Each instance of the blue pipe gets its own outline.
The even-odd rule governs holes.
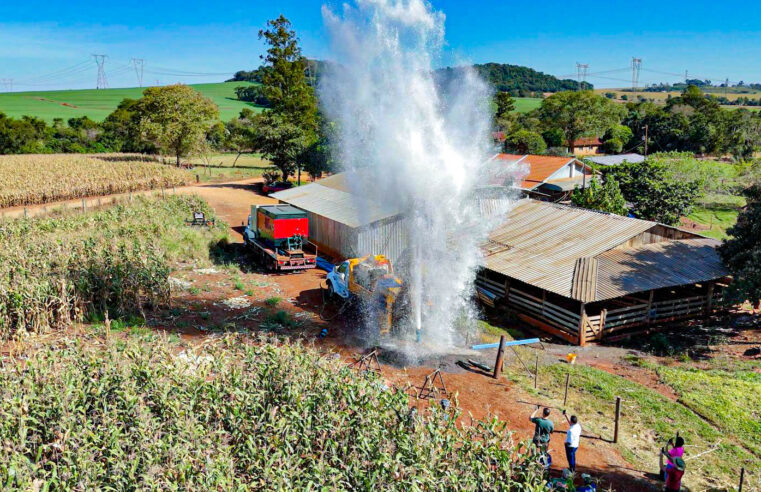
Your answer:
[[[539,338],[532,338],[528,339],[509,341],[505,342],[505,346],[516,346],[537,343],[541,342]],[[482,344],[476,345],[472,345],[470,349],[477,350],[492,348],[498,348],[500,344],[498,342],[494,343]]]

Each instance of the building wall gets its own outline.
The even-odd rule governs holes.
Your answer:
[[[599,147],[597,146],[578,146],[573,149],[573,154],[578,156],[589,155],[597,154]]]
[[[382,254],[386,256],[394,263],[403,255],[408,246],[407,223],[402,217],[393,217],[363,227],[356,231],[357,241],[356,252],[356,256],[362,256],[372,254]]]
[[[351,256],[351,252],[355,250],[356,238],[353,229],[341,223],[332,220],[312,212],[307,212],[309,221],[310,241],[318,245],[318,253],[333,257],[334,259],[343,258]]]
[[[370,254],[384,254],[394,262],[401,256],[407,246],[407,234],[404,220],[400,218],[393,218],[384,220],[359,228],[353,228],[320,215],[308,211],[310,234],[310,240],[317,245],[320,253],[338,259],[364,256]]]

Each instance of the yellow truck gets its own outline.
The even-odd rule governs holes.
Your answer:
[[[394,274],[391,262],[383,255],[369,255],[364,257],[348,259],[335,266],[327,276],[327,286],[330,297],[338,297],[348,301],[358,299],[377,316],[379,322],[381,335],[391,332],[394,305],[402,289],[402,281]]]

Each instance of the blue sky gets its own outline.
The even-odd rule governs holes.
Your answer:
[[[300,37],[306,55],[318,58],[330,57],[329,44],[320,12],[322,4],[337,6],[338,1],[309,1],[157,0],[152,2],[75,0],[29,0],[18,2],[0,1],[0,79],[14,78],[14,90],[93,88],[96,78],[95,63],[88,61],[91,53],[108,53],[106,65],[110,86],[136,86],[135,74],[128,69],[131,57],[146,59],[145,83],[204,82],[223,80],[223,75],[177,75],[181,72],[224,74],[257,66],[263,47],[256,34],[268,19],[282,13],[291,19]],[[643,58],[641,83],[679,80],[680,76],[656,73],[649,70],[701,77],[761,82],[761,1],[627,2],[592,0],[572,6],[566,1],[523,1],[433,0],[434,7],[446,13],[446,47],[441,64],[451,64],[466,60],[479,63],[491,61],[524,65],[555,75],[575,75],[577,62],[590,64],[589,73],[608,72],[588,79],[599,87],[626,86],[631,71],[607,72],[628,67],[632,56]]]

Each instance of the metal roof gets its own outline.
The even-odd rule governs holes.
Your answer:
[[[716,248],[721,242],[709,238],[668,241],[632,248],[611,250],[602,254],[597,257],[596,293],[595,300],[602,300],[617,297],[631,293],[648,291],[652,289],[704,282],[725,277],[730,274],[723,265]]]
[[[487,268],[557,294],[586,302],[590,302],[655,288],[693,283],[727,276],[713,247],[718,242],[705,238],[671,241],[639,247],[611,251],[638,235],[660,225],[653,222],[524,198],[507,214],[507,221],[491,233],[487,245],[483,248]],[[637,268],[628,267],[626,261],[632,264],[640,258],[653,264],[653,272],[643,263]],[[501,250],[487,247],[491,244],[505,245]],[[623,273],[627,275],[625,282],[621,281]]]
[[[632,153],[627,154],[600,156],[593,156],[585,157],[585,159],[595,163],[595,164],[606,165],[606,166],[622,164],[623,162],[636,163],[643,162],[646,158],[640,154]]]
[[[575,157],[566,157],[526,154],[528,155],[507,154],[501,153],[492,157],[490,161],[498,164],[509,165],[521,165],[527,167],[527,174],[521,177],[521,182],[520,187],[525,190],[532,190],[540,186],[547,181],[550,177],[561,169],[573,163],[583,166],[585,173],[589,166]],[[508,175],[513,180],[516,176]],[[501,176],[497,175],[498,181]],[[591,176],[590,172],[587,176]]]
[[[271,197],[299,208],[355,228],[397,215],[399,211],[390,206],[379,203],[372,203],[368,200],[359,200],[348,191],[345,173],[341,173],[310,184],[281,191],[271,194]],[[358,202],[362,202],[365,206],[361,206]]]

